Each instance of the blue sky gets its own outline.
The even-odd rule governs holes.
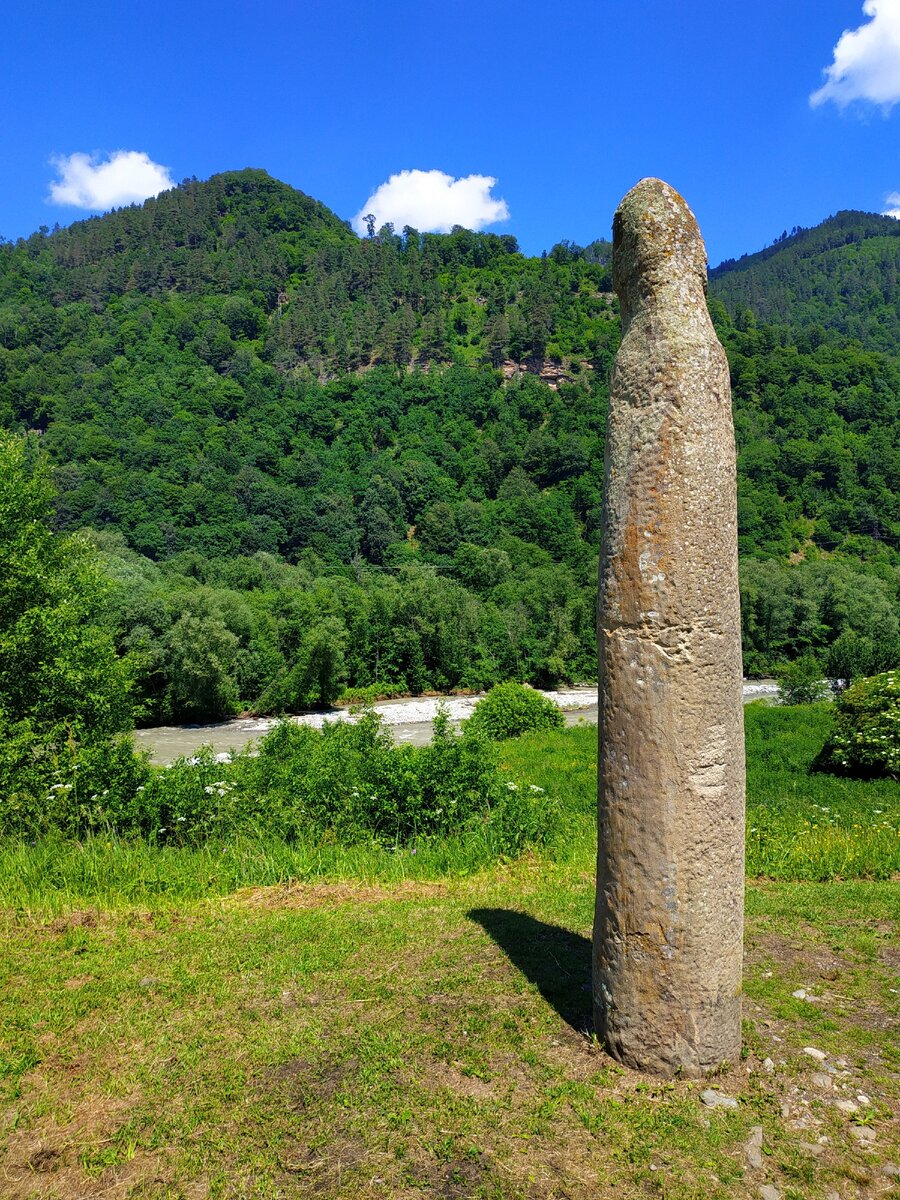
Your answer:
[[[412,210],[420,228],[454,219],[511,233],[533,254],[566,237],[583,243],[609,233],[612,212],[624,192],[643,175],[659,175],[681,190],[699,218],[712,262],[759,248],[794,224],[812,225],[842,207],[881,211],[899,204],[900,138],[900,13],[900,1],[864,0],[755,0],[751,3],[692,0],[571,0],[557,7],[528,0],[447,0],[442,4],[389,3],[380,7],[351,0],[286,0],[271,7],[243,0],[80,0],[14,0],[3,13],[4,69],[0,78],[0,235],[12,237],[88,215],[71,201],[102,207],[135,190],[149,193],[166,181],[256,165],[325,202],[346,220],[363,212],[376,190],[398,172],[440,172],[449,177],[406,175],[381,194],[379,214]],[[106,157],[130,151],[103,172]]]

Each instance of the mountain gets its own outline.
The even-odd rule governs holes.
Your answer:
[[[210,295],[236,291],[259,292],[269,306],[274,304],[282,282],[302,267],[310,252],[325,246],[354,245],[357,239],[348,226],[322,204],[269,176],[264,170],[247,170],[216,175],[202,183],[194,179],[146,201],[55,230],[51,236],[40,233],[18,245],[35,267],[31,277],[38,291],[52,279],[52,300],[57,305],[87,300],[95,308],[126,292],[157,297],[175,292],[191,295]],[[14,271],[0,276],[8,285],[18,274]]]
[[[900,346],[900,220],[857,211],[843,211],[810,229],[796,229],[762,251],[725,261],[710,273],[710,294],[720,299],[739,320],[744,309],[751,310],[756,320],[808,331],[814,341],[833,331],[860,342],[864,347],[897,353]]]
[[[90,528],[117,586],[111,610],[120,649],[138,655],[147,717],[195,719],[230,711],[239,700],[273,710],[305,703],[329,670],[362,687],[377,683],[411,689],[483,686],[513,676],[547,684],[591,677],[596,659],[594,612],[608,374],[621,336],[607,243],[555,245],[546,256],[526,258],[511,237],[457,229],[445,236],[386,227],[361,240],[325,206],[258,170],[188,182],[143,204],[0,247],[0,426],[30,434],[53,463],[60,529]],[[731,364],[738,450],[740,547],[744,560],[745,662],[758,672],[806,650],[825,656],[848,630],[869,648],[894,646],[900,609],[900,366],[890,305],[859,305],[855,282],[861,261],[886,296],[894,286],[872,248],[897,245],[893,223],[854,214],[845,226],[804,232],[715,273],[709,305]],[[831,283],[790,320],[765,315],[827,260]],[[755,288],[756,313],[726,289]],[[849,321],[866,315],[866,344],[850,336]]]
[[[60,525],[118,528],[135,548],[156,558],[190,547],[208,555],[269,551],[294,557],[307,547],[345,562],[363,548],[391,540],[420,520],[425,503],[493,493],[508,473],[528,461],[536,488],[580,477],[601,450],[602,410],[592,399],[595,383],[601,391],[619,337],[606,250],[560,245],[546,260],[524,258],[512,238],[459,230],[446,236],[384,230],[361,241],[325,207],[256,170],[187,183],[155,200],[0,248],[0,423],[37,431],[57,468]],[[391,479],[391,520],[377,537],[366,529],[364,495],[377,477]],[[541,391],[529,372],[581,385],[566,404]],[[579,521],[596,524],[597,480],[584,480]],[[412,368],[454,368],[447,374],[397,376]],[[507,389],[494,371],[503,365],[514,378]]]

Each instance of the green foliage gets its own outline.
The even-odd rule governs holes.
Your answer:
[[[143,721],[211,720],[244,706],[272,712],[327,705],[341,690],[381,684],[407,691],[484,688],[513,677],[547,687],[594,677],[594,616],[607,377],[621,333],[606,244],[557,244],[544,259],[523,257],[511,238],[460,230],[443,236],[385,229],[361,241],[325,207],[256,170],[188,182],[142,205],[0,247],[0,426],[37,430],[55,473],[55,528],[88,529],[115,586],[104,602],[119,652],[134,662]],[[756,675],[810,652],[832,671],[831,647],[848,634],[834,654],[854,674],[900,666],[900,360],[894,351],[896,222],[846,214],[814,231],[805,231],[714,279],[711,309],[731,364],[738,450],[745,670]],[[744,300],[725,292],[741,279],[755,281]],[[791,304],[775,303],[786,270]]]
[[[406,694],[404,685],[377,682],[362,688],[345,687],[338,698],[338,703],[354,708],[369,706],[380,700],[386,700],[401,697]]]
[[[564,723],[562,712],[553,702],[531,687],[510,681],[493,687],[483,699],[479,701],[466,725],[467,730],[477,731],[496,741],[517,737],[530,732],[562,727]]]
[[[894,218],[856,211],[843,211],[812,229],[796,229],[763,251],[725,262],[711,273],[710,293],[727,304],[745,324],[749,308],[758,320],[806,329],[812,342],[823,340],[827,330],[838,330],[865,345],[894,353],[900,337],[898,270],[900,266],[900,231]]]
[[[820,660],[820,678],[849,679],[862,672],[871,663],[878,670],[900,665],[900,572],[885,563],[867,565],[847,559],[813,559],[792,564],[750,558],[742,560],[740,574],[742,627],[745,672],[759,676],[777,671],[780,665],[798,656],[813,655]]]
[[[368,837],[394,846],[464,832],[473,824],[486,825],[498,853],[511,853],[546,834],[549,805],[504,786],[499,773],[497,755],[489,740],[477,733],[453,734],[445,715],[438,715],[431,743],[425,747],[395,746],[376,716],[368,712],[355,723],[326,724],[322,734],[282,723],[260,744],[258,757],[240,759],[236,770],[237,787],[257,809],[260,824],[292,840],[314,833],[348,844]]]
[[[747,782],[747,874],[777,879],[818,880],[860,878],[890,879],[900,868],[900,789],[888,780],[837,778],[818,769],[834,720],[833,704],[781,707],[758,702],[745,707]]]
[[[90,826],[98,794],[120,786],[133,787],[143,768],[115,739],[131,723],[128,670],[117,654],[103,611],[108,590],[89,543],[81,537],[62,537],[51,530],[53,494],[46,463],[33,443],[0,431],[0,828],[40,828],[44,823],[73,830]]]
[[[845,628],[828,648],[826,663],[826,673],[837,691],[841,691],[857,679],[878,674],[900,662],[900,644],[897,637],[877,641],[874,635],[861,634],[852,628]]]
[[[834,728],[823,752],[822,763],[833,769],[857,775],[900,779],[900,671],[890,671],[873,677],[860,679],[844,691],[837,701]]]
[[[293,663],[270,685],[256,705],[259,712],[296,712],[304,709],[329,707],[341,693],[346,673],[345,661],[346,627],[337,617],[329,616],[305,632],[293,656]]]
[[[808,704],[824,699],[829,691],[828,682],[823,678],[822,667],[817,658],[811,654],[806,654],[791,662],[783,664],[777,671],[782,703],[789,705]]]
[[[184,612],[166,634],[167,668],[171,681],[169,698],[172,710],[188,720],[201,718],[216,719],[234,712],[237,704],[236,690],[230,672],[238,646],[238,640],[221,619]]]
[[[82,537],[60,537],[52,531],[52,488],[46,462],[32,443],[0,431],[0,712],[8,723],[27,720],[43,731],[69,730],[77,740],[87,735],[101,739],[128,726],[130,717],[127,677],[101,619],[106,586],[90,547]]]
[[[131,738],[127,734],[106,739],[84,737],[78,741],[63,736],[61,732],[35,728],[28,720],[0,727],[0,835],[41,836],[54,831],[75,837],[110,827],[110,817],[129,804],[151,774],[144,756],[135,753]]]
[[[369,712],[354,722],[327,723],[321,732],[284,721],[262,740],[257,751],[224,763],[210,750],[151,772],[125,742],[79,755],[47,790],[39,816],[11,800],[3,801],[3,829],[5,833],[58,831],[73,837],[99,829],[116,836],[144,836],[161,845],[195,845],[240,836],[348,846],[368,840],[395,847],[441,838],[472,838],[492,847],[492,855],[511,854],[546,837],[554,807],[539,789],[524,789],[500,776],[496,746],[480,732],[453,733],[445,714],[438,714],[431,743],[424,747],[396,746],[376,715]],[[98,772],[106,787],[98,791]]]
[[[48,830],[36,839],[0,838],[0,896],[7,907],[30,911],[84,903],[111,905],[176,904],[241,888],[323,878],[373,880],[431,879],[446,874],[469,874],[490,864],[512,845],[542,844],[535,864],[518,868],[544,881],[555,877],[568,895],[574,878],[592,879],[596,847],[597,729],[588,725],[531,733],[498,745],[504,819],[476,817],[467,828],[398,845],[382,830],[379,841],[364,833],[348,845],[308,824],[289,840],[276,830],[291,827],[293,806],[302,792],[306,749],[320,744],[321,735],[283,723],[268,736],[265,760],[240,758],[230,769],[207,755],[156,774],[160,789],[151,806],[145,792],[131,792],[141,803],[128,818],[158,831],[153,839],[117,833],[106,823],[75,841]],[[747,763],[747,875],[782,880],[892,879],[900,869],[900,791],[895,780],[837,776],[813,768],[833,723],[832,704],[784,707],[756,703],[745,708]],[[186,830],[188,813],[196,814],[211,834]],[[256,804],[245,769],[259,771],[253,786],[268,798]],[[175,825],[161,833],[164,801]],[[504,825],[519,831],[518,840],[507,840]]]

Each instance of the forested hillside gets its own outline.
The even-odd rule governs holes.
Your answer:
[[[595,671],[594,608],[607,378],[620,333],[606,244],[559,244],[541,258],[525,258],[510,237],[457,230],[446,236],[383,228],[360,240],[325,207],[256,170],[187,183],[146,203],[0,248],[0,424],[33,435],[54,465],[58,526],[92,529],[108,574],[118,583],[107,603],[119,648],[134,660],[146,718],[219,716],[245,703],[271,711],[329,701],[344,683],[410,688],[481,687],[511,675],[544,684],[590,678]],[[897,658],[900,569],[900,366],[896,303],[864,304],[845,256],[856,248],[884,298],[895,295],[888,262],[900,243],[880,219],[852,213],[856,224],[802,233],[715,276],[711,309],[731,361],[739,458],[746,666],[761,672],[801,653],[854,655],[872,665]],[[806,261],[829,264],[829,285],[798,300]],[[755,288],[753,316],[736,286]]]
[[[842,211],[812,229],[794,229],[760,252],[724,262],[710,274],[710,293],[722,300],[742,325],[750,321],[779,323],[804,331],[803,346],[813,346],[834,332],[859,341],[864,347],[896,354],[900,343],[900,222],[891,217],[855,211]]]

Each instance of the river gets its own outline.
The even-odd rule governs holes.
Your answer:
[[[276,719],[268,717],[244,717],[211,724],[151,727],[137,730],[134,736],[138,747],[150,751],[152,761],[158,764],[167,764],[182,756],[192,756],[202,746],[209,746],[222,755],[244,748],[263,737],[276,723]],[[416,697],[379,702],[373,705],[398,744],[425,745],[430,740],[433,720],[439,704],[445,704],[455,728],[470,715],[481,695],[439,697]],[[572,688],[543,693],[562,709],[566,724],[597,723],[597,688]],[[290,718],[298,723],[320,728],[325,721],[354,720],[354,714],[342,707],[325,713],[309,713]],[[774,698],[778,692],[777,684],[769,680],[744,683],[744,702],[765,697]]]

